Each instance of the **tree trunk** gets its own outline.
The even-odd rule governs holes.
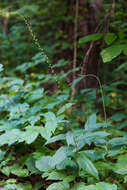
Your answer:
[[[100,22],[100,18],[99,14],[101,13],[102,9],[102,1],[100,0],[94,0],[93,2],[85,4],[84,6],[84,1],[82,0],[80,0],[80,11],[82,15],[81,15],[82,17],[79,22],[79,31],[81,34],[81,36],[85,36],[89,34],[97,33],[99,28]],[[89,75],[89,74],[97,76],[98,70],[98,64],[100,57],[99,59],[100,48],[98,43],[96,42],[97,43],[90,42],[92,43],[87,43],[87,45],[84,44],[84,54],[85,56],[83,61],[82,70],[82,74],[85,75]],[[84,78],[84,82],[85,88],[97,88],[98,86],[98,82],[95,77],[91,77],[89,76]],[[85,9],[84,7],[85,6]]]

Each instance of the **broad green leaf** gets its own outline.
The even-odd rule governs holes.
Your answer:
[[[23,142],[24,141],[28,144],[29,144],[33,143],[36,139],[39,133],[37,131],[30,129],[25,132],[24,131],[20,137],[20,138],[19,142]]]
[[[29,176],[29,174],[28,170],[19,166],[18,164],[14,164],[14,165],[8,167],[2,168],[5,169],[1,171],[5,173],[5,175],[8,174],[12,173],[13,174],[20,177],[25,177]]]
[[[9,108],[10,114],[10,119],[14,119],[18,117],[17,116],[19,117],[19,115],[24,115],[24,114],[29,108],[29,104],[25,103],[21,104],[16,104]]]
[[[119,146],[118,149],[114,150],[116,149],[112,149],[108,151],[108,157],[112,157],[122,154],[122,149],[119,149]]]
[[[15,184],[8,184],[3,188],[1,189],[4,190],[17,190],[17,187],[17,185]],[[18,190],[23,190],[24,189],[20,188]]]
[[[32,189],[32,185],[28,183],[24,183],[20,184],[8,184],[4,186],[5,187],[1,189],[3,190],[31,190]]]
[[[127,174],[124,178],[124,183],[127,183]]]
[[[3,134],[0,136],[0,146],[7,144],[10,146],[11,145],[16,142],[18,142],[19,139],[22,134],[22,133],[23,132],[18,129],[13,129],[9,131],[7,131]]]
[[[114,170],[114,164],[110,162],[106,162],[102,160],[103,161],[99,161],[95,163],[96,167],[99,171],[105,172],[106,170],[106,172],[110,170]]]
[[[76,183],[72,189],[70,190],[84,190],[86,186],[85,187],[85,183],[81,182],[80,183]]]
[[[115,184],[111,184],[103,182],[99,182],[101,183],[98,183],[94,185],[90,185],[86,186],[85,184],[81,183],[75,185],[74,188],[70,189],[73,190],[117,190],[117,186]]]
[[[122,113],[116,113],[111,117],[110,118],[110,119],[118,122],[121,121],[125,118],[126,118],[126,114]]]
[[[33,91],[29,94],[27,98],[28,98],[27,101],[31,103],[32,102],[36,101],[43,97],[44,89],[42,88],[38,89],[37,89]]]
[[[104,63],[109,62],[111,61],[122,53],[124,46],[122,45],[112,45],[114,46],[110,46],[110,47],[103,50],[102,49],[101,55]]]
[[[74,138],[74,133],[70,132],[69,131],[66,135],[66,139],[68,146],[71,145],[75,146],[75,141],[74,140],[75,136]]]
[[[58,109],[57,115],[59,115],[63,113],[64,112],[66,112],[64,111],[68,109],[74,104],[72,103],[68,103],[66,104],[61,108],[60,109],[59,111]]]
[[[0,64],[0,72],[3,71],[3,66],[4,65]]]
[[[83,187],[85,188],[80,188],[76,190],[97,190],[95,185],[91,185],[87,186]]]
[[[13,168],[15,169],[11,168],[11,173],[17,176],[21,177],[25,177],[29,176],[29,173],[27,169],[17,168]]]
[[[104,36],[103,35],[102,33],[99,33],[95,34],[91,34],[86,36],[79,39],[79,44],[86,43],[86,42],[95,41],[100,39]]]
[[[77,156],[77,158],[76,159],[79,166],[79,168],[84,170],[89,174],[93,176],[98,179],[98,172],[93,163],[87,158],[85,153],[84,152],[80,152]]]
[[[0,161],[3,160],[6,153],[5,151],[0,150]]]
[[[25,163],[25,165],[26,165],[28,170],[33,174],[34,173],[38,173],[38,170],[35,166],[35,162],[34,158],[30,157],[29,156]]]
[[[111,44],[116,40],[117,36],[113,33],[107,33],[105,39],[106,44],[109,45]]]
[[[125,45],[123,51],[124,55],[127,55],[127,45]]]
[[[105,150],[96,150],[92,149],[94,150],[88,150],[84,151],[85,153],[88,157],[89,158],[93,161],[98,161],[96,160],[104,159],[104,158],[107,153]]]
[[[121,71],[123,69],[127,70],[127,61],[123,63],[118,66],[115,70],[116,71]]]
[[[114,184],[110,184],[103,182],[99,182],[101,183],[97,183],[96,186],[96,190],[117,190],[117,186]],[[87,189],[86,188],[86,190],[87,190]]]
[[[126,38],[126,34],[125,31],[122,31],[118,32],[118,35],[119,39],[124,40]]]
[[[92,127],[93,129],[96,124],[96,114],[95,113],[91,115],[87,121],[85,125],[85,131],[91,131]]]
[[[57,63],[53,65],[53,68],[62,67],[68,64],[68,61],[64,60],[65,59],[60,59]]]
[[[117,163],[116,162],[115,167],[114,171],[119,174],[123,175],[127,175],[127,155],[126,154],[124,155],[119,156]]]
[[[64,159],[65,161],[65,159],[67,156],[68,152],[67,147],[62,147],[58,149],[54,155],[51,160],[51,166],[53,167],[57,165],[58,164],[60,164]]]
[[[52,112],[46,112],[48,113],[44,114],[46,122],[45,129],[46,127],[46,130],[51,132],[54,133],[57,127],[57,119],[54,113]]]
[[[35,61],[36,64],[36,60],[38,63],[42,63],[46,61],[46,57],[43,55],[41,54],[43,53],[37,53],[33,58],[32,56],[32,60]]]
[[[50,180],[63,180],[65,182],[70,182],[74,180],[76,178],[73,176],[67,176],[66,172],[58,171],[54,171],[49,174],[47,179]]]
[[[1,171],[2,173],[9,177],[10,173],[11,173],[10,168],[9,166],[6,166],[2,168]]]
[[[74,81],[71,86],[71,88],[75,87],[78,83],[79,82],[84,78],[84,76],[80,76],[82,77],[79,77],[75,80]]]
[[[41,136],[47,140],[48,142],[52,134],[51,131],[46,129],[47,128],[42,128],[40,131]]]
[[[96,114],[95,113],[91,115],[88,119],[85,125],[85,131],[91,132],[92,131],[98,130],[100,127],[104,127],[108,125],[110,123],[104,123],[106,122],[100,123],[96,123]]]
[[[85,144],[91,145],[91,143],[104,145],[106,142],[105,137],[109,136],[110,134],[106,132],[102,131],[97,131],[99,132],[87,132],[86,134],[82,134],[76,137],[78,138],[76,138],[78,143],[78,148],[80,149],[85,145],[87,145]]]
[[[42,156],[41,158],[37,160],[35,164],[37,169],[40,171],[49,171],[47,170],[51,169],[51,157],[49,156]]]
[[[111,138],[113,139],[109,140],[108,144],[112,146],[110,147],[115,147],[119,146],[117,147],[127,145],[127,137],[117,137],[115,138]]]
[[[49,186],[46,190],[69,190],[70,186],[69,183],[63,182],[57,182],[59,183],[54,183]]]
[[[56,169],[61,170],[66,170],[66,168],[70,167],[76,169],[77,167],[76,162],[75,164],[75,160],[74,162],[70,157],[67,157],[66,159],[61,162],[59,163],[61,164],[56,165]],[[73,155],[72,152],[71,154]],[[71,152],[71,151],[70,150],[70,152]]]
[[[15,179],[11,178],[13,179],[9,179],[5,182],[8,184],[9,183],[16,183],[16,179]]]
[[[29,119],[28,120],[33,127],[35,123],[40,120],[40,115],[36,115],[29,117]]]
[[[65,138],[65,134],[61,134],[56,136],[55,136],[49,139],[46,143],[46,145],[60,140],[64,140]]]

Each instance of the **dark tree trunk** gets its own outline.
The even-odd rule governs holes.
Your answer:
[[[79,22],[79,31],[81,34],[81,36],[86,36],[86,35],[95,33],[98,31],[100,22],[100,14],[102,10],[102,1],[100,0],[95,0],[91,3],[88,3],[84,5],[84,1],[82,0],[80,0],[80,6],[81,18]],[[88,74],[96,75],[97,77],[98,71],[98,64],[100,57],[99,58],[100,48],[98,44],[99,43],[90,43],[86,44],[88,45],[84,44],[84,58],[82,68],[82,74],[85,75],[90,75]],[[97,88],[98,86],[98,82],[95,77],[87,77],[83,79],[85,87],[86,88]]]

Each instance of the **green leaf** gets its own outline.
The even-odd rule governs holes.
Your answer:
[[[46,112],[48,113],[44,114],[46,121],[46,125],[45,126],[46,130],[51,132],[54,133],[57,127],[57,119],[54,113],[52,112]]]
[[[68,146],[71,145],[75,146],[74,138],[74,134],[73,133],[69,131],[66,135],[66,139]]]
[[[119,65],[115,70],[116,71],[120,71],[124,69],[126,70],[127,68],[127,61],[125,62],[121,64],[120,63],[120,67]],[[125,53],[125,52],[124,51],[124,53]]]
[[[99,182],[101,183],[97,183],[96,186],[96,190],[117,190],[117,186],[114,184],[110,184],[103,182]],[[86,188],[86,190],[87,190],[87,189]]]
[[[46,57],[43,55],[41,54],[43,53],[37,53],[33,58],[32,56],[32,60],[35,61],[35,65],[41,63],[45,62],[46,61]]]
[[[16,183],[16,179],[15,179],[11,178],[13,179],[8,179],[6,182],[7,184],[12,183]]]
[[[48,144],[53,143],[60,140],[64,140],[65,138],[65,134],[61,134],[56,136],[55,136],[49,139],[46,143],[46,146]]]
[[[93,176],[97,179],[98,179],[98,172],[93,163],[87,158],[85,153],[84,152],[80,152],[77,157],[76,159],[79,166],[79,168],[84,170],[89,174]]]
[[[37,170],[35,166],[35,162],[34,158],[30,157],[29,156],[25,163],[25,165],[26,165],[28,170],[33,174],[34,173],[38,173],[38,168]]]
[[[67,147],[62,147],[58,149],[52,158],[51,162],[51,166],[53,167],[57,165],[58,164],[60,164],[64,159],[65,161],[65,159],[67,156],[68,150],[67,152]]]
[[[107,33],[105,39],[106,44],[109,45],[111,44],[116,40],[117,36],[113,33]]]
[[[31,92],[28,96],[28,100],[26,101],[30,102],[33,102],[38,100],[42,98],[43,97],[44,89],[42,88],[38,89],[37,89]]]
[[[4,65],[0,64],[0,72],[3,71],[3,66]]]
[[[104,158],[107,153],[105,150],[98,150],[92,149],[94,150],[88,150],[84,151],[87,156],[93,161],[98,161],[96,160],[104,159]]]
[[[48,142],[52,134],[51,131],[46,129],[47,128],[42,128],[40,131],[41,136],[47,140]]]
[[[60,109],[59,111],[58,109],[57,115],[59,115],[63,113],[64,112],[66,112],[64,111],[68,109],[74,104],[72,103],[68,103],[66,104],[61,108]]]
[[[29,174],[28,170],[21,167],[17,164],[15,164],[13,165],[8,167],[2,168],[5,170],[1,171],[6,173],[4,174],[10,174],[11,173],[17,176],[21,177],[25,177],[29,176]]]
[[[56,63],[58,64],[54,64],[53,67],[53,68],[62,67],[68,64],[69,62],[63,59],[61,59]]]
[[[35,123],[40,120],[40,115],[36,115],[29,117],[29,119],[28,120],[33,127]]]
[[[103,50],[102,49],[101,55],[104,63],[109,62],[111,61],[122,53],[124,46],[122,45],[112,45],[114,46],[110,46],[110,47]]]
[[[70,186],[69,183],[63,182],[57,182],[59,183],[54,183],[49,186],[46,190],[69,190]]]
[[[51,169],[51,157],[49,156],[42,156],[41,158],[37,160],[35,164],[37,169],[40,171],[49,171],[47,170]]]
[[[126,114],[122,113],[118,113],[114,114],[114,115],[110,117],[110,119],[118,122],[122,121],[125,117],[126,119]]]
[[[79,44],[86,43],[87,42],[100,40],[103,36],[103,34],[102,33],[98,33],[96,34],[91,34],[86,36],[79,39]]]
[[[66,172],[58,171],[54,171],[52,172],[48,175],[47,181],[48,180],[62,180],[66,182],[70,182],[74,180],[76,178],[73,176],[67,176]]]
[[[70,189],[73,190],[117,190],[117,186],[115,184],[111,184],[103,182],[99,182],[101,183],[97,183],[96,185],[91,185],[85,186],[85,184],[84,183],[80,183],[75,185],[74,188]]]
[[[6,153],[5,151],[0,150],[0,161],[3,160]]]
[[[124,40],[126,38],[126,34],[125,31],[122,31],[118,32],[118,35],[119,39]]]
[[[25,177],[29,176],[28,170],[27,169],[17,168],[13,168],[15,169],[11,168],[11,173],[17,176],[21,177]]]
[[[7,144],[9,145],[9,146],[18,141],[20,137],[22,134],[23,133],[19,130],[17,129],[13,129],[9,131],[7,131],[3,134],[0,136],[0,146]]]
[[[81,182],[80,183],[76,183],[72,189],[70,190],[84,190],[86,186],[85,187],[85,183]]]
[[[23,142],[24,141],[28,144],[29,144],[33,143],[36,139],[39,133],[40,132],[36,131],[36,126],[32,127],[31,126],[27,128],[25,133],[24,131],[20,137],[19,142]]]
[[[91,145],[91,143],[97,144],[101,144],[104,145],[106,143],[105,138],[106,137],[110,135],[109,133],[103,131],[100,131],[96,132],[89,132],[89,133],[87,132],[86,134],[82,134],[78,136],[77,135],[78,148],[81,149],[84,145],[89,144],[87,145]]]
[[[126,154],[124,155],[119,156],[117,163],[116,162],[115,167],[114,171],[119,174],[123,175],[127,175],[127,155]]]
[[[94,127],[96,124],[96,114],[95,113],[91,115],[87,121],[85,125],[85,131],[91,131],[91,128],[95,128]]]
[[[74,81],[71,86],[71,88],[75,87],[78,83],[79,82],[84,78],[84,76],[80,76],[82,77],[79,77],[75,80]]]
[[[124,55],[127,55],[127,45],[125,45],[123,51]]]
[[[101,127],[104,127],[108,125],[110,123],[104,123],[106,122],[100,123],[96,123],[96,114],[95,113],[91,115],[87,121],[85,125],[85,131],[89,132],[97,130]]]
[[[25,183],[21,184],[9,184],[5,185],[3,189],[1,190],[29,190],[33,189],[31,184],[27,183],[23,184]]]
[[[127,174],[124,178],[124,183],[127,183]]]
[[[19,115],[23,115],[29,108],[29,104],[25,103],[21,104],[16,104],[12,106],[9,108],[10,114],[10,119],[14,119],[18,116],[19,118]]]
[[[111,138],[113,139],[109,140],[109,143],[108,141],[109,145],[112,145],[112,147],[116,147],[119,146],[117,147],[127,145],[127,137],[115,137],[117,138]]]

